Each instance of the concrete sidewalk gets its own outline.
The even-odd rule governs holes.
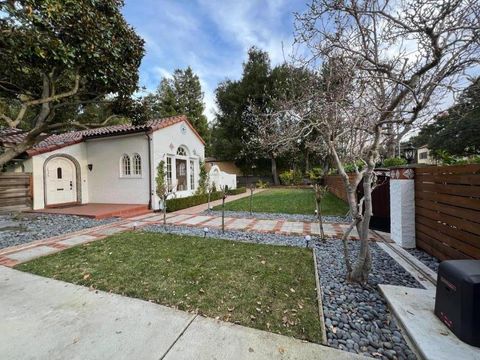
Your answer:
[[[343,359],[366,359],[356,355],[283,336],[198,316],[140,300],[88,289],[84,287],[33,275],[0,266],[0,354],[7,359],[166,359],[170,360],[183,359],[320,359],[324,360]]]

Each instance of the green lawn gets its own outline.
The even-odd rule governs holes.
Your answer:
[[[314,214],[315,208],[315,201],[313,189],[270,189],[253,195],[253,212],[297,214]],[[322,215],[345,215],[348,211],[348,207],[346,203],[329,192],[324,198],[322,202]],[[225,204],[225,209],[233,211],[249,211],[250,207],[250,200],[248,196]],[[221,206],[215,206],[213,210],[221,210]]]
[[[79,246],[16,266],[20,270],[69,282],[146,300],[188,311],[196,311],[207,316],[285,335],[320,343],[321,339],[320,325],[316,295],[313,258],[310,249],[244,243],[195,237],[136,232],[126,232],[102,240]]]

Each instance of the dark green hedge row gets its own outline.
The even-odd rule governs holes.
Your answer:
[[[196,195],[180,198],[176,198],[167,200],[167,212],[172,212],[183,209],[203,204],[208,202],[208,194],[203,194],[201,195]],[[246,187],[242,187],[236,189],[228,190],[228,195],[235,195],[246,192]],[[215,192],[210,195],[210,200],[213,201],[221,199],[221,192]]]

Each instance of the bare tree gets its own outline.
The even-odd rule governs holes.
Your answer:
[[[372,215],[372,200],[371,195],[376,179],[374,170],[380,148],[389,138],[392,127],[398,129],[396,137],[405,134],[414,125],[439,105],[438,98],[463,86],[469,70],[479,64],[479,24],[480,4],[472,0],[445,0],[441,1],[419,0],[402,1],[376,0],[313,0],[305,13],[296,15],[296,42],[305,46],[310,52],[309,56],[297,60],[303,65],[317,69],[318,78],[306,85],[304,97],[295,104],[285,102],[283,112],[294,113],[300,121],[288,131],[290,137],[295,136],[300,137],[316,129],[320,135],[319,141],[326,144],[346,188],[352,221],[344,237],[347,279],[357,282],[366,282],[371,268],[371,257],[368,238],[370,219]],[[346,238],[355,227],[360,237],[360,250],[356,261],[352,262]],[[350,176],[345,171],[345,162],[360,164]],[[356,195],[356,188],[362,183],[364,196],[359,200]]]

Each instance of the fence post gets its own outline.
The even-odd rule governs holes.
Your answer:
[[[390,171],[390,195],[391,239],[404,248],[416,248],[415,231],[415,172],[413,168],[403,167],[401,168],[392,168]]]

